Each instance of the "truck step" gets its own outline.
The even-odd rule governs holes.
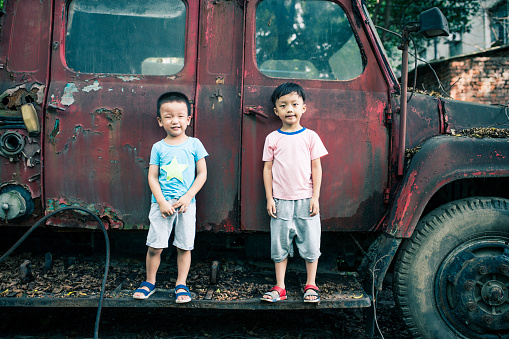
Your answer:
[[[303,297],[306,274],[303,265],[289,265],[286,276],[286,287],[288,299],[273,303],[260,301],[260,297],[274,286],[275,280],[271,262],[257,263],[236,260],[232,261],[193,262],[187,283],[192,293],[192,302],[184,304],[175,304],[174,289],[177,269],[175,265],[161,265],[157,278],[156,291],[150,298],[143,300],[132,299],[133,292],[144,279],[145,275],[143,263],[112,263],[110,267],[102,307],[146,308],[169,307],[211,309],[268,310],[363,308],[371,306],[371,299],[358,282],[355,273],[319,271],[317,279],[321,300],[317,303],[304,303]],[[44,268],[44,258],[24,258],[20,257],[1,264],[3,273],[0,277],[0,307],[97,307],[100,299],[100,289],[104,267],[99,260],[62,259],[55,261],[50,271]],[[28,265],[32,270],[30,279],[23,273]]]

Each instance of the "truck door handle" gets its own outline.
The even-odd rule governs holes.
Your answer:
[[[254,114],[265,118],[268,119],[268,116],[262,112],[257,109],[257,107],[247,107],[247,108],[244,113],[249,115],[250,114]]]
[[[65,111],[66,109],[62,107],[56,106],[58,105],[52,104],[51,103],[47,105],[48,110],[49,109],[53,109],[56,110]]]

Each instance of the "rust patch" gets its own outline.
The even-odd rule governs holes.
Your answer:
[[[79,135],[84,135],[89,133],[100,134],[102,132],[98,132],[91,129],[86,129],[81,125],[79,124],[74,126],[74,134],[68,138],[63,148],[55,152],[56,154],[60,154],[68,150],[69,149],[69,145],[77,139]],[[58,118],[55,122],[55,126],[50,136],[50,142],[54,144],[58,141],[56,137],[59,131],[59,122]],[[55,136],[52,138],[53,134]]]
[[[19,86],[9,89],[0,94],[0,109],[11,111],[20,111],[22,105],[29,103],[36,104],[41,104],[44,93],[44,85],[37,84],[33,84],[28,90],[25,84]]]
[[[61,196],[57,199],[48,199],[46,202],[46,212],[50,213],[64,207],[82,207],[97,215],[102,219],[108,221],[109,227],[118,229],[123,228],[124,223],[120,214],[117,213],[112,207],[105,204],[88,204],[80,199],[71,199]],[[49,223],[58,226],[88,228],[98,228],[97,222],[87,214],[76,211],[70,211],[66,212],[63,212],[61,216],[57,218],[50,218]]]
[[[101,108],[96,110],[95,109],[94,113],[100,115],[104,115],[108,120],[108,121],[112,122],[121,120],[123,114],[121,109],[117,108],[112,109],[112,110],[104,108]]]
[[[1,104],[6,108],[12,110],[16,110],[16,106],[17,107],[21,106],[21,99],[22,95],[26,93],[28,91],[24,88],[20,88],[10,95],[7,96],[3,98]]]

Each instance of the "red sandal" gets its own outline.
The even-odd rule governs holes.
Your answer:
[[[270,291],[265,293],[264,295],[267,295],[271,297],[270,299],[262,297],[260,301],[275,302],[287,299],[286,293],[286,289],[283,289],[278,286],[274,286]]]

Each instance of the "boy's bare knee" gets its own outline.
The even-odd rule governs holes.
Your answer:
[[[186,250],[176,247],[178,254],[180,255],[184,254],[189,253],[192,251],[190,250]]]
[[[158,249],[150,247],[148,249],[148,254],[149,256],[153,256],[160,255],[163,249]]]

